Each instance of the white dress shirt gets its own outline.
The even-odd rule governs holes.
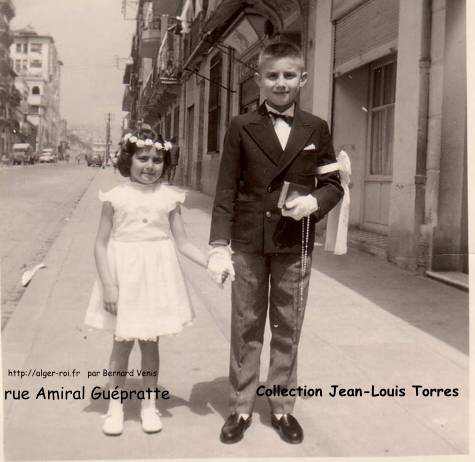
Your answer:
[[[292,105],[283,112],[278,111],[265,103],[267,110],[270,114],[271,119],[273,123],[276,134],[283,149],[285,149],[290,133],[291,129],[291,125],[281,118],[276,117],[272,116],[272,113],[278,113],[287,116],[294,117],[294,112],[295,104]]]

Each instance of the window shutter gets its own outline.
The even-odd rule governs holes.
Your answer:
[[[335,56],[334,69],[335,73],[345,72],[379,58],[390,52],[389,46],[397,46],[399,7],[399,0],[368,0],[341,18],[335,21]]]

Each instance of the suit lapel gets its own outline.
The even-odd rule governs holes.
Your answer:
[[[286,169],[287,167],[302,150],[311,136],[314,130],[314,126],[306,120],[300,109],[296,108],[293,124],[286,147],[278,161],[278,165],[279,167],[276,176]]]
[[[262,104],[257,111],[255,120],[244,126],[245,129],[273,164],[277,166],[280,158],[282,157],[283,151],[274,129],[272,122],[265,108],[265,104]]]

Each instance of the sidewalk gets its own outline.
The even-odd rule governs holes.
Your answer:
[[[185,261],[183,266],[189,280],[196,313],[195,324],[178,336],[160,339],[161,357],[159,387],[170,391],[172,399],[158,401],[165,429],[160,434],[146,435],[141,431],[138,402],[126,402],[125,433],[119,437],[105,437],[100,430],[107,403],[90,399],[90,391],[95,386],[106,386],[106,376],[87,377],[88,371],[100,371],[107,366],[112,341],[108,334],[87,330],[82,323],[95,273],[92,251],[100,209],[97,193],[99,189],[107,190],[120,180],[109,170],[99,172],[46,258],[47,268],[35,276],[2,334],[4,390],[30,390],[30,400],[4,400],[4,460],[139,459],[189,458],[372,456],[460,455],[468,452],[468,293],[430,279],[405,272],[378,258],[353,250],[343,258],[324,253],[318,245],[314,257],[311,286],[300,350],[299,365],[299,383],[302,387],[323,389],[323,396],[297,400],[295,412],[305,430],[305,440],[300,446],[283,443],[272,428],[264,398],[258,398],[252,424],[242,441],[234,445],[222,445],[217,438],[227,412],[227,382],[230,310],[230,286],[221,290],[210,282],[205,271]],[[211,198],[189,191],[183,212],[188,234],[197,245],[207,250]],[[332,384],[348,388],[406,390],[404,397],[330,397]],[[34,399],[38,389],[75,390],[85,388],[85,399],[52,400]],[[8,377],[9,370],[80,371],[79,377]],[[421,385],[427,388],[459,388],[459,397],[415,397],[412,385]],[[267,331],[262,366],[262,378],[266,373],[269,335]],[[138,348],[134,348],[129,368],[140,368]],[[139,388],[140,378],[129,378],[129,388]]]

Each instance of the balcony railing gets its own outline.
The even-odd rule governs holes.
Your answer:
[[[180,36],[174,34],[168,31],[159,51],[157,73],[160,83],[167,84],[178,84],[181,76],[182,65],[180,53]]]

